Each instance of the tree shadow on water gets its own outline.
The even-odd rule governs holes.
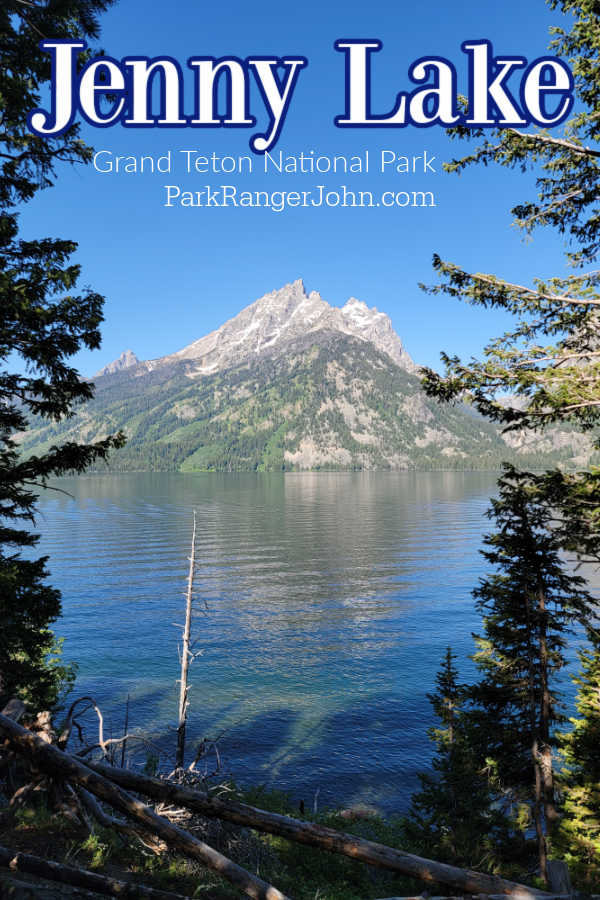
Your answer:
[[[307,810],[347,806],[357,803],[368,803],[384,813],[400,813],[407,809],[411,795],[418,785],[417,773],[428,767],[431,753],[426,729],[432,724],[429,715],[425,717],[422,704],[413,698],[380,693],[319,718],[306,719],[299,710],[282,707],[263,712],[227,734],[220,745],[220,750],[235,780],[244,786],[262,786],[287,792],[296,802],[303,801]]]

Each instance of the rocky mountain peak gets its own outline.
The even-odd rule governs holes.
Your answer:
[[[190,377],[209,375],[241,363],[251,361],[266,355],[285,352],[285,347],[295,340],[317,332],[340,332],[371,343],[379,350],[387,354],[396,364],[409,371],[415,371],[416,367],[406,352],[387,315],[352,296],[342,308],[330,306],[316,290],[307,293],[303,280],[299,278],[259,298],[217,329],[173,354],[145,363],[146,369],[151,370],[162,365],[186,360],[194,364],[188,371]],[[98,374],[107,374],[117,370],[117,361]]]
[[[305,311],[311,303],[324,303],[316,291],[307,294],[302,278],[297,280],[267,294],[260,298],[240,313],[240,317],[251,310],[254,318],[266,315],[281,317],[283,325],[285,317],[293,316],[301,306]],[[231,321],[236,321],[239,317]]]
[[[343,321],[342,330],[368,341],[392,358],[399,366],[411,372],[416,372],[418,368],[404,348],[400,338],[395,331],[390,318],[385,313],[378,311],[376,307],[369,308],[366,303],[352,296],[340,310]]]
[[[127,349],[115,360],[98,371],[94,377],[99,377],[115,373],[132,367],[140,363],[140,361],[136,355],[131,349]]]
[[[365,311],[370,310],[366,303],[354,297],[350,297],[341,309],[345,310],[360,309]],[[374,306],[371,311],[374,312],[378,312]]]
[[[385,314],[379,312],[376,307],[370,308],[365,303],[352,296],[341,309],[342,314],[346,317],[354,320],[358,323],[365,324],[372,321],[377,317],[385,316]]]
[[[282,304],[286,304],[292,301],[300,302],[308,296],[302,279],[298,279],[293,282],[286,284],[280,288],[266,294],[253,303],[262,306],[272,304],[277,305]]]

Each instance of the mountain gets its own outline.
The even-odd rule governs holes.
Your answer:
[[[416,372],[417,368],[405,350],[387,315],[354,298],[350,299],[341,309],[330,306],[315,290],[307,295],[302,279],[298,280],[264,296],[247,307],[219,328],[175,353],[143,364],[149,372],[161,366],[188,360],[194,363],[189,373],[191,377],[207,375],[256,358],[264,353],[274,354],[299,337],[324,331],[334,331],[353,336],[371,343],[408,371]],[[98,374],[109,374],[107,368]],[[119,364],[118,360],[110,366]]]
[[[511,447],[495,427],[466,406],[442,406],[422,394],[416,366],[403,346],[388,316],[353,298],[340,308],[332,307],[316,292],[307,293],[301,280],[294,282],[257,300],[213,332],[170,355],[142,362],[129,350],[95,376],[96,396],[72,419],[57,425],[42,423],[26,435],[22,445],[24,453],[39,451],[62,439],[93,441],[120,429],[128,435],[128,445],[111,456],[111,467],[116,470],[246,470],[494,468],[505,458],[531,466],[545,461],[534,442]],[[571,462],[589,450],[589,445],[565,441],[559,449],[548,448],[553,461]]]
[[[138,364],[140,361],[136,355],[130,350],[126,350],[115,360],[98,371],[94,377],[97,378],[124,370]]]

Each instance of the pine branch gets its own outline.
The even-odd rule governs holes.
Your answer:
[[[585,147],[581,145],[565,139],[557,138],[539,133],[524,133],[514,128],[506,128],[507,131],[521,138],[537,143],[547,144],[557,146],[574,152],[587,157],[600,158],[600,152],[589,147]]]

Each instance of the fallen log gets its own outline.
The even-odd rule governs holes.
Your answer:
[[[26,711],[26,705],[18,698],[11,698],[2,711],[2,714],[18,722],[22,718]]]
[[[112,829],[123,835],[127,835],[136,839],[157,855],[166,849],[166,844],[158,841],[154,835],[127,822],[119,820],[105,813],[97,799],[82,787],[74,789],[77,797],[81,804],[82,812],[88,813],[86,818],[91,817],[90,825],[93,831],[93,820],[97,821],[101,826],[107,829]]]
[[[506,900],[506,894],[495,895],[481,894],[470,894],[467,899],[463,896],[431,896],[424,894],[418,896],[398,897],[385,898],[385,900]],[[545,895],[545,900],[572,900],[573,894],[550,894]],[[587,899],[593,900],[593,897]]]
[[[132,797],[111,781],[91,769],[79,760],[48,744],[29,731],[0,713],[0,734],[7,738],[11,747],[28,758],[37,768],[60,779],[80,785],[99,798],[134,819],[150,831],[162,838],[169,847],[217,872],[254,900],[289,900],[279,890],[236,864],[223,855],[189,833],[159,816],[140,801]]]
[[[468,898],[461,896],[442,896],[436,897],[422,894],[417,896],[384,898],[387,900],[506,900],[506,895],[471,894]],[[572,900],[572,894],[548,894],[545,900]]]
[[[343,855],[377,867],[417,878],[427,883],[443,884],[470,894],[507,895],[522,898],[543,898],[547,900],[554,895],[496,876],[464,869],[424,858],[324,826],[265,811],[239,802],[222,800],[191,788],[99,763],[88,763],[89,767],[125,788],[153,799],[181,806],[207,817],[225,820],[236,824],[283,837],[289,840]]]
[[[0,845],[0,865],[13,871],[38,876],[49,880],[92,891],[101,894],[131,900],[187,900],[182,895],[150,888],[143,885],[126,882],[78,868],[15,851]]]

